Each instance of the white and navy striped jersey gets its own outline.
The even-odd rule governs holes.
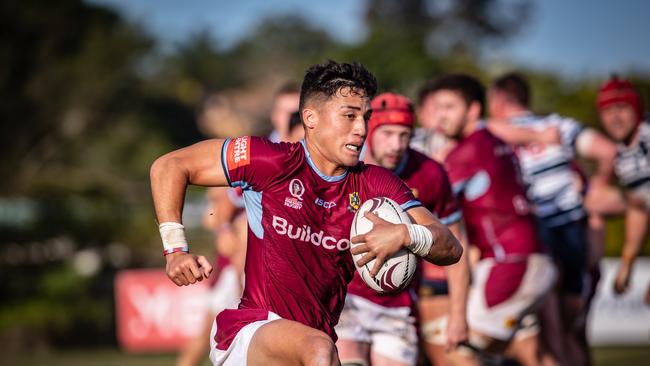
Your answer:
[[[527,193],[528,197],[534,205],[536,215],[548,226],[560,226],[585,217],[581,191],[575,178],[576,174],[570,165],[574,157],[576,140],[584,128],[580,123],[572,119],[553,114],[546,116],[541,116],[530,114],[526,114],[512,119],[514,125],[540,130],[540,131],[553,126],[559,130],[561,144],[546,145],[534,143],[516,148],[516,152],[519,159],[522,175],[527,186]]]
[[[615,160],[615,172],[622,185],[626,188],[637,198],[643,201],[650,210],[650,123],[646,121],[639,124],[639,136],[637,141],[631,145],[627,146],[621,143],[617,144],[617,156]]]

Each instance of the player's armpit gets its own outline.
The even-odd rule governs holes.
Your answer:
[[[188,184],[207,186],[224,186],[228,184],[221,162],[221,150],[224,140],[216,139],[201,142],[166,154],[157,159],[152,165],[150,171],[150,177],[152,193],[157,216],[159,222],[181,222],[181,216],[185,193]]]
[[[412,223],[424,226],[432,232],[434,245],[433,244],[429,253],[424,259],[434,264],[443,266],[453,264],[458,262],[463,252],[462,246],[448,228],[443,224],[437,220],[431,212],[422,206],[410,208],[407,212],[412,222]]]

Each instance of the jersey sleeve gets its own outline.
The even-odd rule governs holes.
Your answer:
[[[386,169],[371,165],[368,165],[367,175],[368,181],[368,187],[372,187],[371,196],[383,196],[391,199],[401,206],[404,211],[416,207],[423,205],[415,198],[410,188],[397,176],[388,170]]]
[[[284,148],[284,144],[273,143],[266,139],[257,137],[245,136],[232,139],[225,139],[221,153],[221,160],[228,182],[231,187],[241,187],[242,190],[250,189],[261,192],[275,179],[279,176],[279,172],[283,170],[282,164],[286,161],[287,152]]]
[[[457,197],[462,194],[471,178],[477,173],[477,167],[471,162],[475,161],[477,149],[473,148],[475,144],[464,144],[463,146],[455,149],[448,155],[445,161],[445,166],[452,188],[454,196]]]
[[[571,149],[575,149],[575,146],[578,135],[584,130],[584,126],[576,120],[570,118],[562,117],[557,115],[553,115],[554,124],[558,129],[560,136],[560,141],[562,145],[566,147]]]
[[[436,215],[443,224],[448,225],[458,222],[461,218],[461,211],[453,191],[451,183],[447,173],[442,165],[436,163],[434,169],[437,169],[439,178],[431,181],[435,183],[432,188],[436,198],[431,207],[427,208]]]

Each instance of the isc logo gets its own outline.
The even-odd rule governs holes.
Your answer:
[[[321,206],[327,209],[328,209],[332,208],[336,206],[336,203],[332,201],[325,201],[322,199],[317,197],[315,201],[315,204],[319,206]]]

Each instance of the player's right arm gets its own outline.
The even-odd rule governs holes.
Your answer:
[[[552,144],[557,144],[561,143],[559,131],[554,127],[548,127],[540,131],[531,128],[521,127],[509,123],[491,122],[487,124],[488,130],[493,134],[508,144],[513,146],[526,145],[531,143]]]
[[[644,203],[638,201],[631,197],[628,201],[627,209],[625,215],[625,237],[623,245],[620,266],[615,277],[614,288],[615,292],[619,294],[624,293],[627,289],[629,284],[629,280],[633,265],[641,250],[647,232],[650,215]]]
[[[375,259],[375,263],[370,273],[372,277],[376,275],[387,258],[396,253],[402,248],[407,248],[431,263],[442,266],[450,265],[459,261],[463,251],[462,247],[446,225],[437,220],[429,210],[421,206],[409,208],[407,212],[414,226],[418,227],[417,232],[421,234],[422,230],[429,233],[413,238],[412,233],[405,224],[393,224],[381,218],[370,211],[366,212],[364,217],[374,223],[371,231],[351,238],[352,244],[361,244],[351,249],[352,255],[367,253],[355,263],[360,267]],[[425,253],[421,253],[413,248],[429,248]]]
[[[153,200],[157,218],[159,223],[171,222],[180,224],[187,185],[191,184],[202,186],[227,186],[228,182],[221,163],[221,151],[224,141],[219,139],[211,139],[166,154],[155,160],[150,169],[150,177]],[[166,255],[166,271],[169,278],[179,286],[192,284],[210,275],[212,268],[207,259],[202,256],[197,256],[183,252],[177,252]]]

